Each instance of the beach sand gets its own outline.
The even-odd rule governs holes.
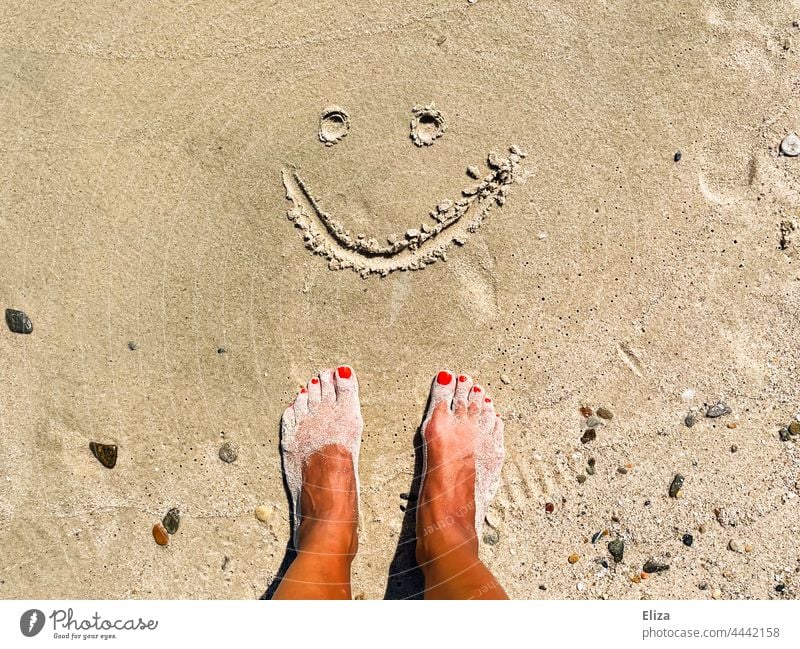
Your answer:
[[[361,1],[124,3],[95,0],[74,6],[38,1],[4,9],[0,49],[0,307],[24,310],[34,325],[30,335],[0,330],[0,598],[258,598],[268,592],[283,563],[291,530],[278,446],[279,414],[314,370],[349,363],[359,374],[365,431],[361,449],[361,527],[352,585],[356,598],[409,597],[420,591],[406,543],[400,545],[415,466],[414,440],[432,376],[442,367],[470,374],[488,388],[505,420],[507,456],[500,491],[490,509],[480,554],[513,598],[796,598],[800,587],[800,437],[778,435],[800,412],[800,158],[780,155],[781,140],[800,126],[800,8],[793,2],[418,0],[390,4]],[[415,146],[410,133],[413,108],[435,104],[447,129],[429,145]],[[502,178],[475,190],[468,166],[490,175],[489,152],[507,161],[512,144],[525,153]],[[421,236],[439,223],[428,214],[445,199],[464,202],[466,213],[434,241]],[[333,105],[348,113],[349,132],[327,146],[320,139],[320,114]],[[164,547],[155,544],[151,528],[174,506],[181,511],[180,527]],[[581,406],[614,413],[586,444]],[[118,445],[117,466],[108,470],[88,450],[90,441]],[[391,234],[410,244],[376,258],[354,241],[384,245]],[[299,176],[308,191],[288,200],[284,179]],[[615,563],[606,546],[618,538],[625,543],[623,562]],[[709,419],[704,411],[721,399],[732,413]],[[648,559],[670,567],[639,580]],[[238,450],[232,464],[218,458],[224,441]],[[685,477],[680,498],[668,495],[675,474]],[[444,252],[418,265],[424,249],[442,244]],[[318,219],[335,219],[339,239]],[[320,254],[307,250],[300,224]],[[263,504],[267,523],[253,514]]]

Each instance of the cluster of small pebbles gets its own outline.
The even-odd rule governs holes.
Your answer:
[[[581,441],[584,444],[594,441],[597,436],[597,430],[609,422],[613,417],[613,413],[608,409],[604,407],[600,407],[595,412],[590,406],[581,406],[580,413],[582,418],[581,425],[582,432]]]
[[[171,536],[177,533],[180,523],[180,512],[178,508],[171,508],[164,516],[161,522],[157,522],[153,527],[152,532],[155,542],[162,547],[168,545]]]

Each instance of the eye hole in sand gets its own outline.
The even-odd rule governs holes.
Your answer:
[[[444,115],[436,108],[434,102],[427,106],[419,105],[415,105],[412,109],[413,117],[411,121],[411,138],[415,145],[419,147],[432,145],[434,141],[443,135],[447,127],[446,121]]]
[[[324,109],[320,117],[320,122],[318,132],[319,140],[327,146],[331,146],[337,143],[348,134],[350,127],[350,118],[348,113],[338,106],[333,105]]]

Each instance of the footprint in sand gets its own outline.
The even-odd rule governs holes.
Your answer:
[[[484,175],[475,167],[469,167],[467,173],[475,182],[462,190],[462,196],[454,200],[444,198],[429,213],[429,219],[418,227],[411,227],[402,234],[388,235],[385,244],[373,239],[354,237],[344,226],[322,207],[296,169],[282,169],[282,177],[287,199],[292,203],[286,215],[301,232],[306,246],[310,251],[327,258],[330,270],[352,269],[365,278],[373,274],[385,276],[394,271],[417,270],[447,257],[447,250],[454,244],[462,246],[480,226],[493,206],[504,205],[510,184],[514,181],[518,166],[525,155],[516,145],[512,145],[505,157],[491,151],[487,157],[488,172]],[[428,106],[414,106],[410,137],[419,146],[429,145],[445,131],[445,121],[441,113],[432,104]],[[334,105],[322,112],[318,139],[329,146],[341,140],[350,128],[349,114]]]

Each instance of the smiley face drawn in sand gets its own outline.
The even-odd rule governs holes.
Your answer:
[[[484,174],[476,167],[469,167],[466,172],[475,182],[462,190],[462,196],[455,200],[443,199],[429,213],[429,221],[421,224],[419,228],[409,228],[403,235],[389,234],[384,245],[374,238],[355,237],[329,213],[324,210],[296,169],[282,169],[282,177],[287,199],[292,204],[286,215],[301,232],[306,247],[314,253],[325,257],[331,270],[352,269],[365,278],[373,274],[384,276],[396,271],[418,270],[447,257],[447,251],[453,244],[464,246],[471,235],[477,231],[493,206],[502,206],[524,154],[516,145],[512,145],[506,157],[490,151],[487,158],[488,173]],[[431,146],[446,131],[446,120],[434,104],[413,106],[410,137],[416,146]],[[339,106],[330,106],[323,111],[318,132],[319,140],[327,146],[332,146],[346,136],[350,126],[350,115]]]

